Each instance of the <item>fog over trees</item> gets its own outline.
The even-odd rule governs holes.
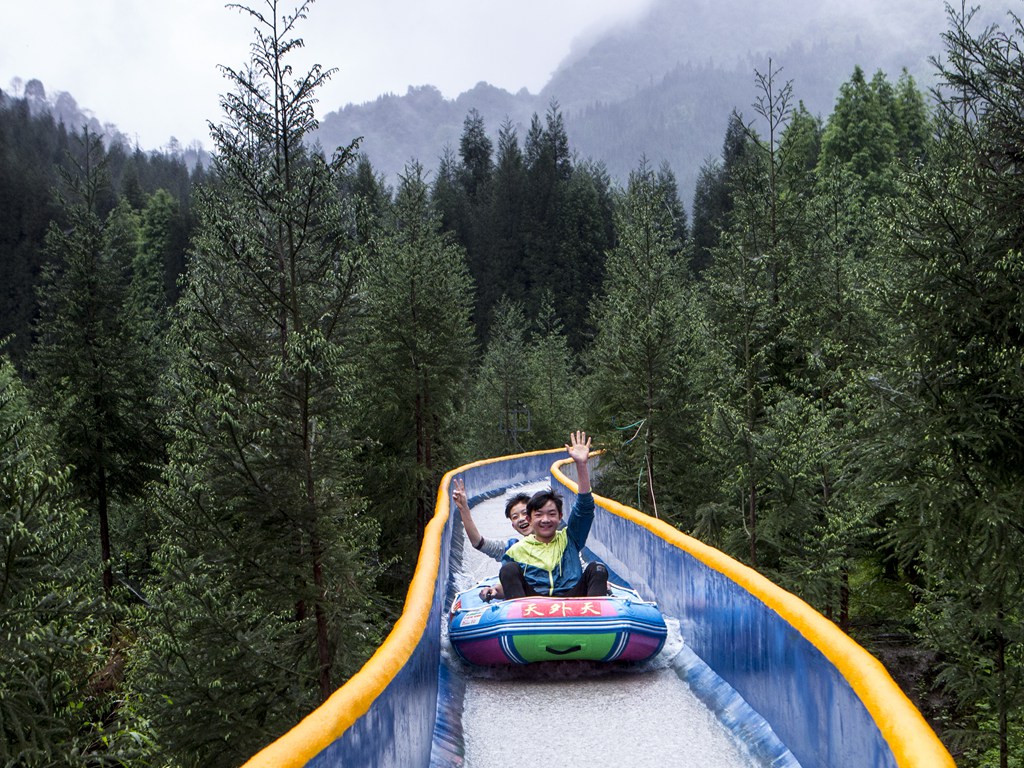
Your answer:
[[[839,86],[858,64],[896,79],[905,67],[924,90],[935,81],[928,57],[942,53],[938,37],[946,25],[942,5],[931,0],[890,3],[797,2],[741,0],[729,3],[656,1],[640,19],[580,40],[539,93],[514,93],[483,83],[451,100],[429,84],[413,87],[403,94],[385,94],[370,103],[344,106],[325,115],[317,137],[328,147],[352,135],[364,136],[363,148],[378,169],[393,181],[411,156],[418,158],[429,172],[438,166],[443,145],[457,146],[463,117],[473,108],[485,119],[493,141],[506,117],[524,133],[534,112],[543,114],[554,101],[562,110],[574,151],[605,164],[614,181],[623,185],[642,156],[668,162],[679,180],[682,197],[688,206],[702,161],[718,156],[729,115],[735,108],[750,120],[754,69],[766,70],[771,58],[793,84],[810,114],[827,118]]]

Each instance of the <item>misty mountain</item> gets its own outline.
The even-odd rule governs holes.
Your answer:
[[[641,18],[577,43],[538,95],[522,90],[516,94],[482,83],[452,100],[430,86],[411,87],[405,95],[388,94],[362,105],[349,105],[324,116],[317,138],[326,149],[346,144],[357,135],[375,168],[393,183],[406,164],[414,159],[433,170],[446,146],[457,152],[463,121],[470,109],[479,110],[493,139],[506,118],[516,124],[522,141],[533,113],[542,115],[556,102],[563,113],[571,144],[580,157],[603,161],[613,178],[622,183],[643,157],[656,166],[666,160],[677,174],[681,195],[689,199],[701,164],[719,155],[730,113],[735,110],[752,122],[756,97],[755,73],[781,69],[779,84],[792,80],[794,101],[801,100],[812,113],[829,116],[841,85],[858,65],[870,76],[881,69],[894,83],[906,67],[922,89],[931,86],[935,71],[928,58],[941,55],[946,19],[942,4],[934,0],[902,0],[898,3],[864,0],[856,4],[834,0],[732,0],[656,0]]]
[[[72,94],[64,91],[48,93],[44,85],[39,79],[33,78],[24,83],[22,97],[30,115],[35,116],[49,114],[57,124],[62,124],[69,133],[78,134],[85,130],[102,138],[106,147],[120,146],[129,152],[142,149],[113,123],[103,122],[90,110],[80,107]],[[148,150],[147,154],[158,154],[181,161],[187,168],[191,169],[199,165],[207,167],[211,157],[198,140],[193,140],[186,148],[173,137],[163,148]],[[0,108],[7,108],[12,102],[12,96],[0,89]],[[16,79],[19,87],[21,81]]]

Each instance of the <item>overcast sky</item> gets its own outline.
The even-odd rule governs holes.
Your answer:
[[[173,135],[184,145],[197,139],[209,147],[207,120],[220,121],[219,95],[228,87],[216,65],[240,66],[247,60],[253,25],[248,15],[226,8],[223,0],[9,0],[0,15],[0,87],[10,92],[13,78],[41,80],[49,96],[64,90],[102,122],[112,123],[146,149],[162,148]],[[307,46],[293,65],[317,63],[340,70],[321,94],[320,115],[350,103],[362,103],[387,92],[404,94],[409,85],[435,84],[450,99],[482,80],[514,92],[523,87],[538,93],[578,37],[629,19],[653,0],[318,0],[297,32]],[[263,0],[249,0],[250,7],[264,9]]]

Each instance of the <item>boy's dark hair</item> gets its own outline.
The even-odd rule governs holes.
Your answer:
[[[518,504],[523,503],[528,503],[530,498],[526,493],[519,493],[509,499],[505,506],[505,517],[511,519],[511,509]]]
[[[554,491],[550,490],[537,491],[527,502],[526,512],[528,517],[532,517],[532,513],[546,504],[550,501],[554,502],[559,513],[562,514],[563,502],[561,495]]]

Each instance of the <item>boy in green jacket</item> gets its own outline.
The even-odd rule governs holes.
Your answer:
[[[536,595],[572,597],[606,595],[608,573],[604,564],[592,562],[582,569],[581,558],[594,518],[595,508],[590,482],[588,462],[592,440],[583,432],[578,431],[570,435],[570,444],[565,446],[577,469],[578,495],[564,528],[559,528],[562,518],[562,498],[554,491],[541,491],[533,495],[527,505],[527,512],[533,533],[524,539],[508,548],[503,557],[499,577],[505,599]]]

